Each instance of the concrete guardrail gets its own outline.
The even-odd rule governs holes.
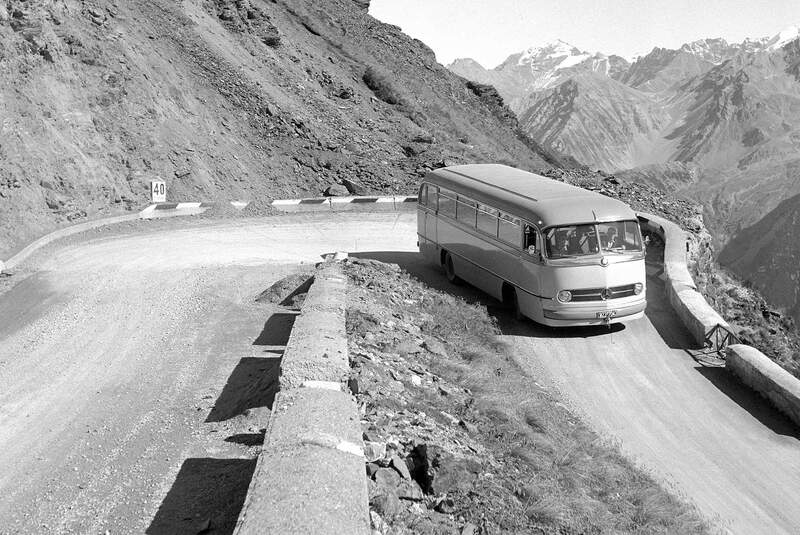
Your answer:
[[[686,263],[689,246],[689,236],[677,224],[658,216],[642,213],[639,214],[640,226],[657,234],[664,240],[664,271],[667,282],[667,294],[669,302],[698,345],[703,346],[710,331],[719,325],[730,328],[723,318],[710,306],[698,291]]]
[[[370,534],[370,526],[362,435],[358,408],[346,385],[349,367],[345,322],[346,302],[346,280],[337,264],[329,261],[318,271],[290,335],[281,364],[280,390],[275,400],[263,447],[237,524],[236,535],[271,533],[290,534],[325,533]]]
[[[97,228],[101,227],[139,219],[149,219],[201,214],[217,203],[187,202],[165,203],[151,204],[138,212],[88,221],[76,224],[53,231],[35,240],[5,261],[0,261],[0,273],[11,270],[15,268],[34,253],[43,247],[59,239]],[[248,203],[231,200],[230,204],[235,208],[240,210],[246,207]]]
[[[736,375],[742,382],[761,394],[800,426],[800,381],[776,363],[751,346],[740,344],[735,344],[727,346],[726,353],[726,368]]]
[[[337,211],[393,211],[416,210],[417,196],[349,196],[345,197],[329,197],[275,200],[271,205],[278,210],[289,212],[318,211],[326,210]]]
[[[730,331],[730,327],[697,290],[686,263],[689,246],[688,234],[675,223],[655,215],[640,213],[639,220],[642,228],[658,234],[665,242],[664,269],[668,299],[671,305],[698,345],[705,345],[716,328],[720,326]],[[726,347],[726,368],[748,386],[758,392],[798,425],[800,425],[800,381],[757,349],[743,344],[733,344]]]

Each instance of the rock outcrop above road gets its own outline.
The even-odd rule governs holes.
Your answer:
[[[40,0],[12,0],[3,3],[0,19],[0,99],[6,126],[0,136],[0,257],[55,227],[109,212],[129,211],[148,202],[150,179],[166,180],[168,201],[252,200],[319,195],[332,183],[365,193],[414,192],[419,175],[442,161],[509,161],[530,169],[541,168],[550,157],[522,139],[511,121],[467,88],[465,81],[438,64],[430,48],[366,14],[369,2],[348,0],[284,2],[214,1],[181,3],[163,0],[101,1],[78,5]],[[382,99],[363,79],[370,68],[382,88]]]

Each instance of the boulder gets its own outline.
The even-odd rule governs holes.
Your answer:
[[[402,508],[402,505],[397,494],[391,491],[382,492],[372,497],[369,504],[384,518],[391,518],[400,512]]]
[[[420,501],[424,500],[424,493],[418,483],[413,480],[402,480],[397,489],[397,496],[401,499],[412,501]]]
[[[439,495],[458,490],[468,491],[477,479],[481,466],[477,460],[469,458],[456,456],[447,452],[438,446],[426,444],[419,444],[413,449],[410,457],[414,463],[411,472],[413,479],[418,482],[425,493]]]
[[[386,444],[383,442],[376,442],[364,441],[364,454],[367,462],[374,462],[381,459],[385,456],[386,452]]]
[[[374,473],[373,478],[378,487],[387,489],[393,491],[400,485],[401,477],[396,470],[389,468],[378,468],[378,470]]]
[[[326,196],[348,196],[350,193],[347,188],[347,187],[341,184],[331,184],[324,190],[323,195]]]
[[[401,459],[398,455],[395,454],[390,457],[390,465],[405,479],[411,479],[411,475],[405,460]]]
[[[346,179],[342,179],[342,184],[347,190],[349,194],[359,196],[364,195],[366,190],[362,185],[358,183],[345,178]]]

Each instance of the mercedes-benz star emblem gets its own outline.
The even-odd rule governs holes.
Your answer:
[[[609,265],[609,261],[607,257],[601,257],[600,261],[600,265],[604,267],[608,266]]]
[[[607,288],[602,290],[601,295],[601,299],[603,300],[607,300],[612,297],[613,293],[610,289]]]

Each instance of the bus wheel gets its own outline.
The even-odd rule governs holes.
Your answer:
[[[446,277],[450,283],[457,285],[461,284],[461,280],[455,273],[454,266],[452,258],[450,254],[446,252],[444,258],[443,264],[445,272]]]
[[[517,290],[515,287],[506,285],[503,289],[503,301],[504,303],[512,314],[515,320],[519,321],[525,319],[520,310]]]

